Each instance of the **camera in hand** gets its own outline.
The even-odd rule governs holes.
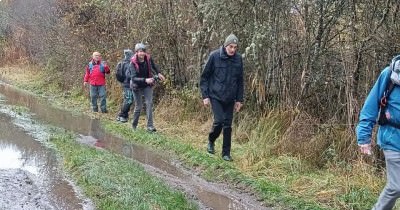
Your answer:
[[[159,76],[158,75],[154,75],[153,78],[155,81],[155,82],[159,82],[160,80]]]

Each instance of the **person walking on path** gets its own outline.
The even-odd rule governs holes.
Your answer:
[[[133,51],[129,49],[125,49],[127,50],[124,50],[124,59],[119,62],[117,66],[117,74],[123,74],[121,80],[122,80],[121,85],[123,89],[123,103],[121,107],[121,109],[117,117],[117,121],[124,123],[128,121],[130,108],[133,103],[133,93],[131,88],[130,87],[131,74],[130,61],[133,55]]]
[[[359,121],[356,130],[358,145],[361,153],[367,155],[372,155],[371,146],[371,138],[374,127],[378,119],[379,128],[377,134],[377,143],[384,153],[386,165],[386,184],[372,210],[392,210],[397,200],[400,196],[400,110],[400,103],[398,102],[400,98],[400,56],[396,56],[392,60],[391,64],[382,71],[368,95],[360,112]]]
[[[140,113],[142,109],[143,103],[142,97],[143,95],[145,100],[146,106],[147,128],[148,132],[155,132],[156,128],[154,127],[153,118],[153,87],[155,84],[156,80],[165,80],[165,78],[160,72],[159,68],[155,64],[150,54],[146,53],[146,46],[142,43],[137,43],[135,46],[135,55],[131,59],[131,66],[132,70],[131,81],[131,87],[133,91],[135,106],[132,126],[135,130],[138,125]]]
[[[107,113],[106,98],[106,81],[105,74],[109,74],[110,70],[107,63],[103,62],[101,56],[100,52],[94,52],[91,60],[85,69],[84,81],[83,85],[86,87],[90,83],[90,99],[93,112],[98,112],[98,108],[97,101],[100,97],[100,107],[102,113]]]
[[[234,34],[230,34],[225,40],[223,46],[211,52],[201,75],[200,82],[200,87],[204,105],[207,106],[211,105],[213,116],[213,124],[210,132],[208,136],[208,140],[207,151],[212,154],[216,153],[214,147],[216,139],[218,138],[222,130],[223,134],[222,159],[228,161],[232,161],[231,154],[231,143],[233,111],[239,112],[242,106],[243,102],[244,85],[243,78],[243,63],[241,55],[237,52],[238,44],[238,39]]]

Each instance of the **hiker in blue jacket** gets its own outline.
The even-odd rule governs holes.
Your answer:
[[[371,137],[373,128],[379,115],[379,119],[378,123],[380,124],[377,134],[377,143],[383,151],[385,157],[387,173],[387,182],[376,203],[373,208],[375,210],[383,210],[392,209],[400,195],[400,108],[400,89],[398,85],[400,85],[400,81],[399,77],[400,73],[400,56],[396,56],[392,61],[389,67],[386,67],[381,73],[366,99],[359,117],[359,123],[356,129],[358,145],[362,154],[371,155]],[[388,97],[383,97],[385,95]]]

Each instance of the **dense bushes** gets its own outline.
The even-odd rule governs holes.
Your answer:
[[[0,46],[7,46],[0,53],[3,61],[12,61],[20,57],[27,57],[30,61],[43,66],[43,70],[66,88],[80,85],[84,67],[93,51],[100,51],[113,68],[122,55],[123,48],[132,48],[136,42],[145,42],[150,46],[150,50],[161,69],[168,77],[167,84],[161,89],[163,95],[183,91],[183,96],[190,90],[194,95],[198,94],[197,88],[200,72],[210,50],[219,46],[227,35],[233,32],[240,38],[240,50],[245,60],[246,82],[246,107],[261,116],[273,109],[302,115],[288,118],[292,120],[304,116],[309,116],[310,126],[303,129],[318,127],[325,128],[320,124],[325,124],[346,129],[351,133],[357,118],[357,114],[367,93],[377,75],[399,49],[398,33],[400,25],[396,23],[399,6],[395,1],[376,2],[334,1],[278,1],[274,0],[262,1],[197,0],[193,1],[179,0],[140,0],[136,1],[108,0],[63,1],[55,0],[15,0],[0,2],[3,17],[0,22]],[[109,78],[110,99],[119,100],[120,89],[115,79]],[[322,143],[318,157],[332,146],[330,142]],[[354,137],[344,137],[343,143],[335,144],[349,147],[349,140]],[[192,104],[186,96],[183,103]],[[308,142],[316,139],[307,137]],[[322,130],[317,129],[316,136]]]

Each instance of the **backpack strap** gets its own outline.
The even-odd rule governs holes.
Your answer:
[[[387,125],[400,129],[400,125],[399,123],[395,123],[389,120],[386,115],[387,102],[388,98],[393,90],[395,86],[395,85],[391,79],[391,75],[393,71],[395,63],[396,62],[399,60],[400,60],[400,56],[398,55],[393,58],[391,63],[390,66],[390,72],[387,79],[385,90],[383,93],[383,95],[379,102],[379,111],[378,124],[381,125]]]
[[[105,71],[105,67],[103,62],[101,62],[100,65],[100,69],[101,73],[103,73],[104,75]],[[91,60],[88,65],[89,67],[90,73],[92,73],[94,65],[93,64]]]

